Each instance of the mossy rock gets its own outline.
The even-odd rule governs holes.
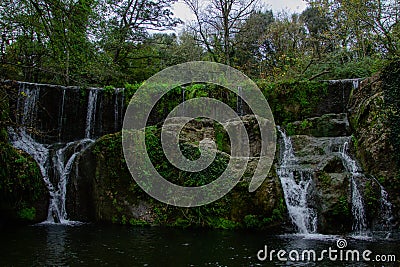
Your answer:
[[[98,140],[77,158],[77,169],[68,189],[68,198],[67,208],[69,216],[73,219],[135,225],[158,225],[180,227],[204,227],[228,229],[244,227],[248,227],[244,220],[249,215],[255,216],[264,223],[257,224],[257,227],[279,229],[287,218],[285,207],[283,201],[283,195],[279,181],[274,169],[271,170],[270,174],[258,190],[252,193],[248,192],[249,181],[246,177],[238,183],[231,192],[215,202],[200,207],[190,208],[180,208],[162,203],[152,198],[143,191],[136,183],[129,172],[122,153],[122,145],[121,132],[105,136]],[[149,154],[154,166],[163,177],[171,182],[185,186],[199,186],[210,182],[220,175],[226,167],[229,157],[226,153],[218,152],[215,160],[206,170],[198,173],[185,173],[175,168],[169,164],[163,153],[159,138],[161,128],[152,126],[146,130],[146,138]],[[181,149],[188,158],[195,156],[198,152],[198,148],[195,143],[182,142]]]

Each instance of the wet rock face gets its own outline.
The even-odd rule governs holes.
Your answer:
[[[348,137],[314,137],[306,135],[294,135],[291,138],[298,168],[312,173],[313,182],[308,192],[308,199],[309,207],[316,210],[318,222],[317,229],[319,233],[331,234],[351,231],[352,227],[351,212],[351,193],[349,181],[351,176],[346,170],[339,152],[344,143],[350,140]]]
[[[21,107],[21,103],[18,102],[20,98],[15,96],[23,95],[28,91],[35,91],[38,93],[37,100],[37,110],[32,111],[35,118],[33,120],[34,124],[29,126],[34,128],[38,134],[35,139],[41,143],[69,142],[82,139],[87,137],[88,122],[90,121],[90,138],[96,138],[109,133],[120,131],[122,127],[123,115],[125,110],[124,103],[124,96],[122,91],[109,92],[96,88],[89,88],[67,87],[55,85],[25,83],[21,82],[15,83],[5,82],[12,87],[8,92],[12,95],[10,103],[10,115],[12,120],[18,123],[20,122]],[[92,112],[89,117],[88,112]]]
[[[350,123],[354,131],[354,134],[357,139],[357,145],[356,152],[358,157],[362,163],[365,171],[372,174],[376,174],[389,177],[394,175],[392,172],[396,169],[393,157],[394,152],[389,139],[390,129],[386,123],[386,107],[384,103],[384,93],[382,90],[382,82],[378,75],[362,82],[360,89],[354,91],[349,103]]]
[[[394,206],[394,213],[398,219],[400,216],[400,188],[398,176],[399,172],[399,167],[396,163],[395,156],[398,152],[394,150],[390,137],[391,133],[391,128],[388,124],[388,116],[394,111],[389,109],[385,102],[385,93],[382,87],[383,83],[382,79],[379,75],[363,80],[358,90],[354,90],[349,102],[349,120],[355,139],[355,153],[361,164],[365,172],[372,175],[379,180],[389,193],[389,199]]]
[[[349,125],[347,118],[347,114],[343,113],[338,114],[325,114],[320,117],[309,118],[302,121],[298,121],[291,123],[287,126],[287,130],[290,134],[303,135],[307,135],[317,137],[332,137],[347,136],[351,135]]]
[[[14,226],[18,224],[28,224],[41,222],[47,218],[47,209],[49,201],[49,195],[45,184],[41,177],[39,167],[35,161],[31,156],[20,150],[16,149],[10,145],[6,127],[9,123],[9,99],[7,93],[10,89],[10,86],[0,85],[0,169],[0,228],[4,225]]]

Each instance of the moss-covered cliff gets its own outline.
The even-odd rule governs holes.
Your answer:
[[[9,117],[8,98],[6,92],[7,88],[3,85],[0,89],[0,144],[0,225],[4,224],[27,223],[41,222],[47,218],[48,192],[41,175],[39,167],[32,157],[21,151],[15,149],[9,144],[7,132],[6,128],[9,123]]]
[[[389,199],[394,205],[394,213],[398,219],[400,215],[400,153],[399,155],[400,145],[400,60],[390,62],[381,73],[363,81],[359,90],[354,90],[349,103],[349,118],[354,137],[354,148],[356,156],[360,161],[365,172],[375,177],[385,187],[389,194]]]
[[[78,158],[76,174],[69,186],[69,196],[68,207],[71,218],[81,220],[90,220],[137,225],[162,225],[186,227],[193,226],[220,228],[224,229],[241,227],[262,228],[271,228],[282,229],[286,214],[283,195],[279,180],[274,169],[270,173],[260,189],[253,193],[248,192],[250,169],[246,172],[245,176],[232,191],[219,200],[207,205],[195,208],[178,208],[161,203],[147,195],[134,181],[126,166],[122,152],[121,132],[102,137],[98,140]],[[153,163],[158,172],[171,182],[185,186],[197,186],[205,184],[217,178],[219,174],[223,172],[229,159],[227,154],[218,151],[216,159],[206,170],[198,173],[187,173],[179,170],[170,165],[164,155],[159,140],[160,128],[154,127],[147,127],[146,138],[149,153]],[[186,142],[181,144],[183,153],[188,157],[195,157],[199,151],[196,145],[196,131],[201,131],[201,136],[210,128],[194,126],[187,130]]]

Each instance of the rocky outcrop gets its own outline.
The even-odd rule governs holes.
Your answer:
[[[315,137],[304,135],[294,135],[291,138],[296,159],[296,165],[299,171],[307,172],[312,175],[312,185],[307,195],[309,207],[316,210],[318,222],[317,229],[318,233],[338,233],[351,231],[352,226],[351,213],[351,196],[350,179],[351,175],[347,172],[340,154],[340,150],[344,143],[350,139],[347,137]]]
[[[305,135],[317,137],[334,137],[347,136],[351,135],[350,130],[349,124],[346,113],[342,113],[338,114],[325,114],[320,117],[307,118],[302,121],[297,121],[289,124],[285,127],[290,135],[296,134],[297,135]]]
[[[389,199],[392,203],[395,217],[400,218],[400,184],[399,179],[400,169],[395,157],[398,153],[392,138],[393,130],[393,125],[390,124],[390,117],[398,111],[394,108],[389,106],[387,102],[387,97],[388,91],[383,90],[385,81],[380,74],[375,76],[367,79],[362,82],[359,89],[353,91],[349,103],[349,121],[355,138],[354,143],[354,151],[362,166],[365,172],[375,177],[385,187],[389,194]],[[395,90],[395,88],[388,88],[388,90]]]
[[[258,190],[252,193],[248,192],[249,181],[257,162],[250,162],[243,178],[230,193],[219,200],[207,205],[196,208],[178,208],[161,203],[147,195],[134,181],[126,166],[122,152],[122,147],[121,132],[104,136],[98,140],[77,158],[75,173],[68,187],[67,209],[70,218],[78,220],[125,223],[135,225],[141,224],[183,226],[200,226],[220,228],[251,227],[282,229],[287,218],[282,191],[279,180],[273,167],[267,178]],[[197,174],[186,173],[178,170],[169,165],[163,155],[161,146],[158,142],[152,143],[152,137],[160,137],[160,128],[150,127],[146,135],[150,141],[149,148],[152,152],[152,161],[157,171],[170,181],[187,186],[194,186],[212,181],[226,166],[228,155],[223,152],[217,152],[216,161],[207,170]],[[185,127],[181,137],[183,152],[189,155],[197,151],[199,141],[206,137],[215,137],[212,127],[215,122],[207,120],[198,121],[194,120]],[[249,117],[246,121],[246,125],[251,125],[250,121],[255,118]]]

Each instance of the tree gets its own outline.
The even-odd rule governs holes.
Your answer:
[[[98,38],[102,47],[111,55],[113,63],[117,65],[122,65],[126,64],[126,60],[135,59],[131,57],[130,53],[136,49],[137,45],[144,41],[148,36],[148,31],[161,31],[171,29],[182,21],[173,17],[173,14],[170,9],[172,4],[178,0],[120,0],[116,1],[112,0],[101,0],[98,9],[99,14],[103,19],[100,24],[101,29]]]
[[[258,0],[209,0],[205,1],[195,0],[183,0],[191,10],[195,16],[195,21],[190,28],[198,34],[198,38],[203,44],[214,61],[231,65],[231,58],[233,54],[234,38],[240,29],[240,24],[244,22],[248,17],[258,9]]]
[[[332,22],[326,10],[320,7],[316,7],[310,6],[301,14],[301,18],[303,21],[309,33],[310,41],[312,44],[314,55],[319,59],[321,58],[322,54],[328,50],[333,50],[332,43],[335,39],[330,38],[329,34],[331,27]],[[321,51],[324,49],[325,51]]]
[[[264,54],[262,53],[262,49],[270,46],[262,39],[268,31],[270,26],[274,21],[274,17],[272,11],[261,12],[263,11],[258,11],[253,13],[240,25],[239,30],[235,37],[234,44],[234,62],[235,66],[243,70],[248,75],[254,76],[261,72],[260,64],[264,58]]]
[[[77,80],[82,66],[92,57],[93,50],[86,34],[94,0],[65,1],[59,0],[52,0],[48,1],[38,0],[24,0],[18,1],[6,0],[1,3],[0,17],[2,25],[7,25],[3,34],[2,41],[2,52],[3,64],[7,64],[14,65],[22,69],[23,79],[29,81],[39,81],[39,76],[49,78],[52,82],[59,83],[69,84],[71,80]]]

